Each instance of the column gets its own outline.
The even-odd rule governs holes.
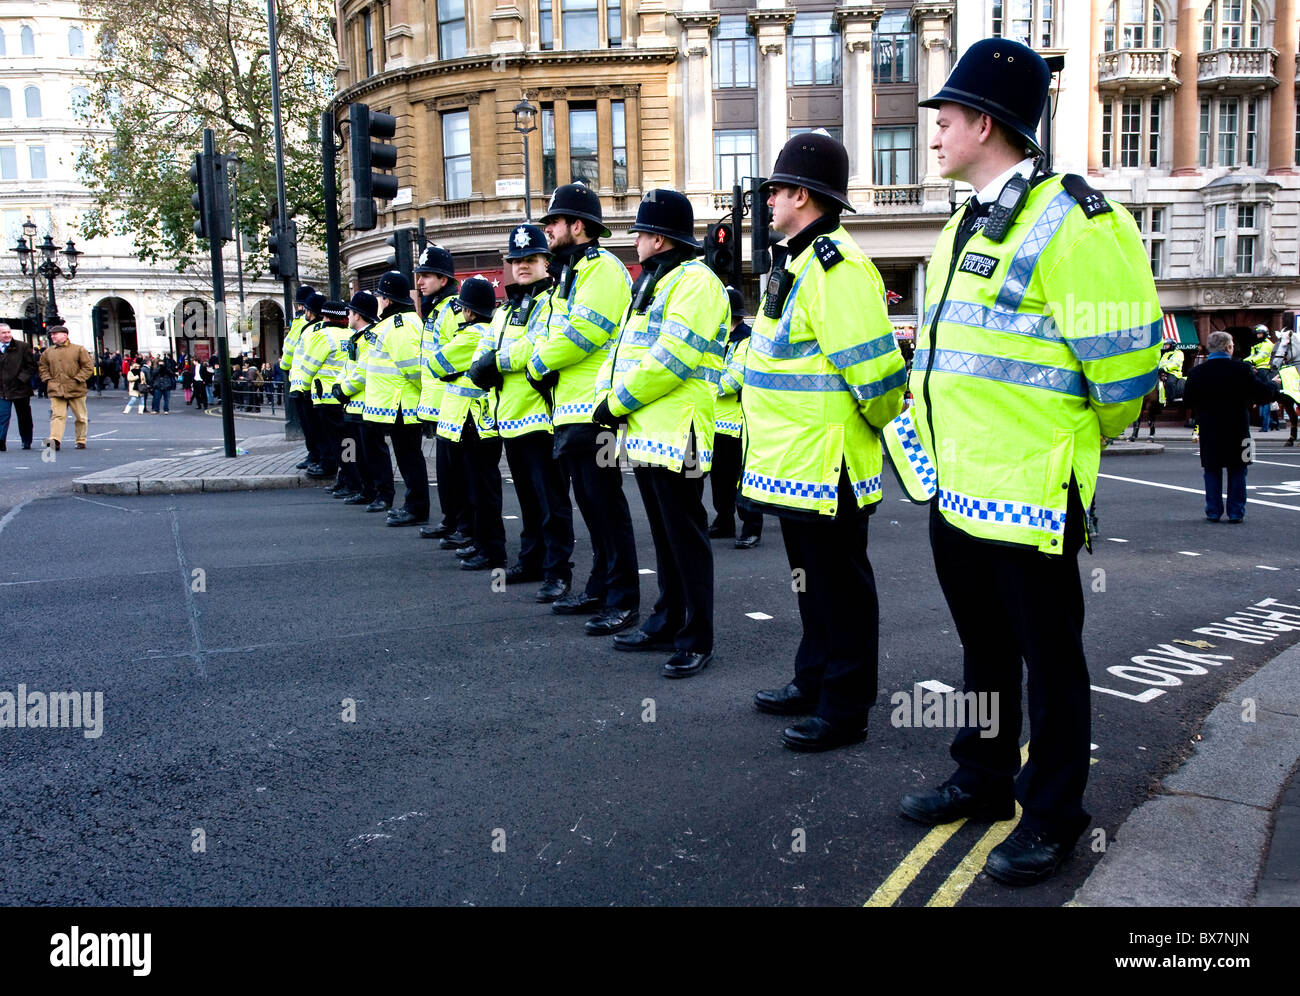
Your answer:
[[[639,84],[625,85],[622,92],[625,105],[625,120],[628,155],[628,196],[639,196],[641,192],[641,168]]]
[[[843,114],[844,142],[849,154],[849,188],[869,187],[873,182],[872,124],[874,112],[873,87],[872,36],[884,8],[879,5],[865,6],[840,6],[835,15],[840,22],[845,51],[843,62]]]
[[[599,192],[603,195],[613,195],[613,163],[611,154],[606,154],[606,150],[612,150],[613,144],[611,103],[610,98],[611,87],[599,85],[596,89],[597,103],[598,154],[598,172]]]
[[[796,12],[795,8],[762,8],[748,12],[747,18],[755,32],[758,50],[758,104],[759,140],[758,167],[760,175],[769,174],[780,150],[784,145],[788,128],[787,73],[784,43],[788,26],[793,22]]]
[[[515,0],[497,0],[495,8],[489,16],[493,26],[492,37],[489,47],[491,54],[517,53],[525,51],[525,17]]]
[[[673,15],[682,27],[681,49],[685,64],[685,91],[682,101],[685,113],[684,158],[686,168],[685,193],[707,193],[714,189],[712,162],[712,92],[710,35],[719,22],[719,15],[711,12],[682,12]]]
[[[1273,46],[1277,51],[1276,72],[1280,84],[1270,94],[1270,110],[1269,175],[1296,173],[1293,163],[1295,152],[1295,82],[1297,37],[1295,0],[1275,0],[1276,21],[1273,36]]]
[[[409,66],[413,63],[412,50],[414,43],[414,33],[409,23],[408,12],[408,0],[389,0],[389,5],[384,17],[384,49],[385,59],[383,67],[385,71]]]
[[[1089,32],[1090,42],[1088,50],[1089,98],[1087,157],[1087,170],[1090,175],[1099,175],[1101,171],[1102,125],[1102,102],[1108,98],[1100,94],[1098,87],[1099,73],[1098,60],[1104,49],[1103,19],[1108,0],[1091,0],[1089,12]]]
[[[1201,28],[1201,18],[1205,4],[1197,0],[1179,0],[1177,46],[1180,53],[1177,70],[1181,85],[1173,97],[1174,118],[1173,123],[1174,148],[1172,176],[1196,175],[1198,171],[1199,110],[1198,71],[1198,56]]]
[[[953,16],[955,4],[951,3],[931,3],[914,5],[913,16],[917,27],[918,47],[919,91],[923,99],[935,94],[944,84],[954,63]],[[949,182],[940,176],[937,154],[929,148],[936,112],[928,109],[918,109],[918,158],[923,164],[922,181],[923,210],[948,212],[949,208]]]
[[[555,120],[556,163],[556,187],[572,182],[569,118],[566,88],[556,88],[551,91],[552,94]]]

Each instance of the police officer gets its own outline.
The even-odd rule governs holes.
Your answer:
[[[786,143],[764,188],[772,211],[772,228],[788,237],[786,245],[775,247],[774,263],[749,342],[742,399],[746,448],[739,506],[779,516],[803,626],[792,681],[783,688],[758,691],[754,705],[764,712],[810,717],[785,729],[782,743],[794,750],[821,751],[859,742],[865,737],[868,711],[877,692],[878,602],[873,571],[867,553],[868,517],[882,497],[879,429],[901,411],[905,371],[884,302],[885,289],[878,271],[839,222],[842,210],[853,210],[847,198],[848,158],[844,145],[823,133],[803,133]]]
[[[1262,381],[1268,382],[1274,344],[1271,339],[1267,325],[1259,324],[1254,327],[1255,342],[1246,360],[1257,372],[1257,377]],[[1272,431],[1272,402],[1259,405],[1261,433]]]
[[[337,468],[329,465],[329,454],[323,430],[312,407],[310,386],[303,376],[302,365],[304,355],[303,344],[306,337],[324,325],[322,312],[326,301],[324,295],[313,291],[304,302],[301,318],[303,322],[293,343],[292,358],[289,365],[288,388],[289,396],[296,408],[308,451],[311,456],[306,472],[310,477],[321,478],[333,476]]]
[[[708,531],[709,538],[731,538],[735,536],[736,495],[741,471],[743,415],[740,402],[751,327],[744,320],[744,297],[735,287],[729,287],[730,327],[716,405],[713,462],[710,477],[713,504],[716,516]],[[763,516],[751,510],[740,510],[741,534],[734,544],[737,549],[749,549],[757,546],[761,539]]]
[[[332,495],[355,493],[341,460],[343,437],[343,408],[332,392],[346,355],[343,344],[347,337],[347,307],[342,301],[326,301],[322,306],[323,321],[305,330],[296,349],[293,369],[302,379],[312,403],[314,421],[322,454],[322,468],[333,468],[339,472],[340,480],[326,491]]]
[[[355,455],[354,461],[343,460],[344,472],[352,463],[354,477],[349,478],[355,487],[354,491],[343,496],[344,505],[368,506],[378,498],[378,482],[368,457],[363,420],[363,394],[350,387],[355,382],[360,382],[364,376],[364,365],[369,347],[368,330],[377,322],[378,310],[377,299],[368,291],[357,291],[347,305],[348,325],[351,333],[343,343],[345,358],[338,378],[331,391],[343,409],[343,447]],[[390,459],[386,444],[381,455],[385,461]],[[391,463],[389,469],[389,502],[391,506]],[[343,391],[345,384],[349,386],[351,397]]]
[[[299,285],[295,293],[294,316],[286,332],[282,345],[282,353],[278,364],[287,381],[289,376],[295,351],[303,330],[309,322],[303,312],[304,307],[310,296],[316,292],[312,285]],[[304,440],[307,444],[308,450],[307,459],[297,464],[297,469],[305,469],[317,460],[317,455],[312,450],[304,432]],[[286,404],[298,404],[296,400],[286,400]]]
[[[429,357],[441,345],[445,345],[458,331],[461,319],[453,257],[445,248],[430,243],[422,252],[414,268],[420,314],[424,317],[421,343],[422,370],[420,402],[417,408],[420,419],[436,430],[445,383],[428,366]],[[419,528],[421,538],[445,539],[459,533],[454,540],[448,540],[443,548],[457,548],[470,545],[471,522],[461,462],[453,454],[447,441],[435,435],[435,464],[437,488],[442,519],[438,524]]]
[[[622,263],[598,242],[608,236],[598,195],[580,182],[557,187],[542,221],[553,254],[549,270],[556,279],[546,335],[539,337],[526,366],[526,376],[551,407],[555,436],[554,453],[572,482],[574,497],[588,529],[593,550],[593,568],[585,587],[551,604],[556,614],[597,614],[584,625],[588,635],[608,635],[635,625],[639,620],[639,583],[635,541],[618,462],[602,454],[599,438],[603,430],[591,421],[595,379],[630,300],[631,278]]]
[[[930,532],[936,570],[964,651],[964,691],[987,697],[1001,718],[995,737],[972,726],[958,730],[951,751],[958,769],[938,790],[907,795],[899,803],[904,815],[923,823],[1011,819],[1017,798],[1024,809],[1017,828],[987,856],[985,871],[1012,885],[1036,882],[1054,873],[1090,820],[1081,803],[1090,763],[1089,677],[1082,645],[1083,601],[1076,555],[1086,540],[1086,511],[1094,497],[1102,436],[1115,437],[1131,422],[1154,385],[1163,318],[1138,228],[1123,207],[1111,204],[1080,177],[1046,173],[1036,135],[1051,76],[1043,58],[1014,40],[990,39],[970,46],[938,94],[921,104],[938,110],[933,140],[943,177],[969,183],[977,192],[946,224],[932,257],[910,384],[915,403],[884,435],[911,495],[931,501]],[[1027,670],[1030,731],[1028,763],[1020,764],[1022,659]]]
[[[469,375],[476,385],[487,390],[495,426],[503,441],[520,508],[521,526],[519,559],[506,571],[506,584],[542,581],[535,600],[549,604],[569,593],[572,575],[573,525],[567,481],[553,454],[553,433],[550,415],[543,398],[528,384],[523,371],[539,336],[544,335],[553,305],[550,292],[553,282],[546,268],[551,255],[544,232],[535,225],[519,225],[511,233],[505,255],[505,267],[514,280],[506,286],[507,302],[494,314],[489,334],[481,338]]]
[[[642,272],[634,287],[630,310],[597,378],[594,421],[615,433],[626,422],[625,450],[632,462],[654,541],[660,593],[652,615],[636,630],[614,637],[617,650],[671,652],[662,672],[665,677],[680,678],[698,673],[711,662],[713,647],[713,563],[703,502],[703,477],[712,464],[717,383],[721,375],[729,309],[725,289],[708,266],[698,260],[692,207],[686,196],[667,188],[647,191],[631,229]]]

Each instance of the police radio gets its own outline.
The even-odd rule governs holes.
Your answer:
[[[793,274],[785,267],[789,257],[788,247],[781,245],[772,245],[771,249],[773,256],[772,268],[769,272],[763,298],[763,315],[771,320],[780,318],[787,297],[793,284]]]
[[[557,282],[557,292],[559,297],[567,300],[571,292],[574,279],[576,272],[571,262],[564,264],[560,272]]]
[[[510,324],[516,326],[524,326],[527,324],[528,316],[533,304],[533,295],[527,292],[520,300],[518,305],[510,320]]]
[[[659,275],[659,267],[652,269],[643,269],[634,285],[631,305],[632,313],[643,314],[652,302]]]
[[[981,234],[990,242],[999,243],[1003,241],[1009,229],[1022,209],[1032,186],[1039,173],[1042,162],[1042,157],[1035,159],[1033,169],[1028,179],[1016,174],[1005,184],[991,208]]]

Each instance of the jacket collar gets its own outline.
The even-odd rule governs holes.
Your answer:
[[[840,227],[840,216],[836,213],[823,215],[788,240],[789,251],[791,261],[801,255],[818,236],[827,235]]]

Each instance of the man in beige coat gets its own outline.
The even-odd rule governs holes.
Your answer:
[[[47,447],[52,442],[56,450],[60,449],[65,429],[67,410],[71,407],[75,421],[76,448],[86,449],[88,420],[86,402],[88,380],[94,373],[94,364],[85,347],[69,343],[67,328],[58,324],[48,329],[51,345],[41,355],[39,367],[40,379],[45,383],[51,406],[50,438],[46,442]]]

